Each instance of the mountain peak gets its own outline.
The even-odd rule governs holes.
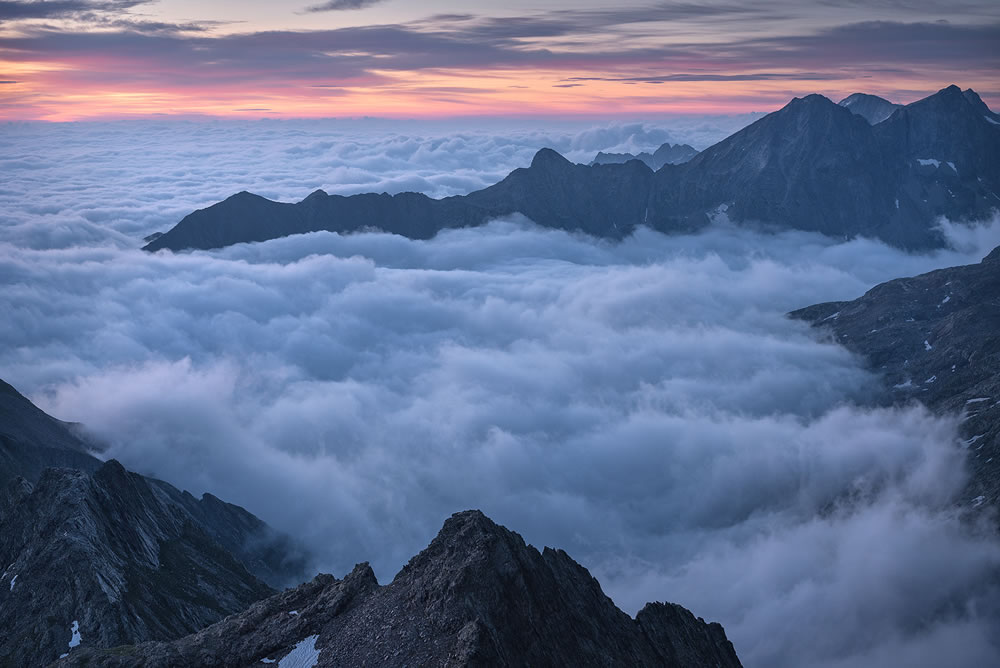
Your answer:
[[[865,93],[854,93],[839,101],[838,105],[848,109],[853,113],[865,118],[872,126],[887,119],[895,110],[901,106],[878,96]]]
[[[572,163],[556,151],[550,148],[542,148],[534,156],[531,163],[531,168],[542,168],[554,166],[558,166],[571,165]]]

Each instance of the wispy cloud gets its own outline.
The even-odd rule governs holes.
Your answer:
[[[387,1],[385,0],[328,0],[330,1],[307,7],[305,11],[312,13],[362,9]]]

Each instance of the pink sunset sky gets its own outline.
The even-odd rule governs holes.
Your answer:
[[[592,0],[509,0],[502,3],[477,1],[333,0],[317,4],[222,0],[0,0],[0,119],[56,121],[170,116],[289,117],[612,116],[769,111],[798,96],[816,91],[836,100],[858,90],[906,103],[953,83],[976,89],[993,108],[1000,106],[1000,7],[994,0],[940,3],[915,0],[804,3],[781,0],[758,2],[599,2]]]

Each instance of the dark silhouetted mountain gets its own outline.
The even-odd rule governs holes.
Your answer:
[[[0,625],[5,632],[0,647],[0,666],[44,665],[67,650],[74,621],[85,645],[109,646],[146,640],[176,638],[195,631],[273,592],[271,587],[300,582],[305,566],[298,546],[247,511],[206,494],[200,500],[164,482],[125,471],[116,461],[100,462],[67,424],[48,416],[10,386],[0,380],[0,442],[4,465],[0,493]]]
[[[435,200],[420,194],[331,196],[319,190],[297,204],[275,202],[244,192],[187,216],[171,230],[144,247],[148,250],[208,249],[320,230],[343,233],[374,229],[423,240],[444,229],[479,225],[501,216],[520,212],[540,226],[581,232],[618,240],[642,225],[670,234],[701,229],[723,214],[732,222],[777,230],[806,230],[837,238],[872,237],[909,250],[942,247],[945,241],[937,226],[942,215],[955,220],[981,220],[990,216],[1000,205],[1000,126],[976,94],[953,86],[896,111],[889,119],[873,126],[863,118],[819,95],[798,98],[680,165],[665,165],[655,173],[639,161],[588,166],[574,165],[549,148],[539,151],[529,168],[517,169],[497,185],[465,195]]]
[[[706,623],[678,605],[650,603],[633,619],[617,608],[587,571],[563,552],[546,548],[541,554],[518,535],[492,522],[477,510],[454,514],[427,548],[411,560],[388,585],[380,586],[368,564],[361,564],[342,580],[326,575],[252,605],[248,610],[182,639],[168,643],[150,643],[107,651],[84,649],[72,653],[59,665],[176,667],[197,665],[246,666],[267,663],[323,667],[342,666],[645,666],[735,668],[741,665],[721,626]]]
[[[877,96],[863,93],[854,93],[837,103],[865,119],[872,125],[882,122],[891,116],[894,111],[902,106]]]
[[[873,370],[883,374],[887,399],[898,404],[916,399],[938,412],[967,413],[961,427],[973,474],[966,500],[973,506],[1000,504],[1000,247],[978,264],[943,269],[911,278],[901,278],[877,286],[855,301],[819,304],[794,312],[790,315],[829,329],[837,342],[865,357]]]
[[[654,153],[642,152],[636,155],[629,153],[609,153],[599,152],[590,165],[607,164],[622,164],[634,159],[642,162],[655,171],[668,164],[681,164],[690,160],[699,152],[688,144],[676,144],[664,143]]]

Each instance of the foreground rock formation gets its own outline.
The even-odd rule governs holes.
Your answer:
[[[300,581],[304,563],[294,543],[245,510],[206,494],[200,500],[166,483],[129,472],[114,460],[102,462],[88,452],[88,444],[74,433],[74,426],[49,417],[7,384],[0,382],[0,537],[0,667],[43,666],[77,646],[111,646],[154,639],[171,639],[192,633],[273,593],[273,588]]]
[[[516,534],[494,523],[478,511],[467,511],[450,517],[430,546],[412,559],[388,585],[379,586],[368,564],[360,564],[342,581],[324,574],[301,586],[269,598],[198,633],[170,643],[150,643],[105,651],[80,647],[58,664],[69,666],[245,666],[272,663],[305,667],[352,666],[644,666],[735,668],[741,664],[721,625],[705,623],[677,604],[650,603],[633,619],[615,607],[589,572],[560,550],[537,551]]]
[[[909,278],[901,278],[876,286],[855,301],[823,303],[796,311],[790,315],[830,331],[836,342],[863,356],[873,370],[882,375],[888,400],[899,404],[917,399],[935,411],[964,414],[961,428],[973,476],[964,501],[974,507],[994,507],[1000,503],[1000,248],[995,249],[979,264],[948,268]]]
[[[244,192],[189,215],[169,231],[144,246],[147,251],[215,248],[315,231],[346,233],[374,229],[424,240],[445,229],[481,225],[495,218],[520,213],[542,226],[619,240],[643,225],[668,234],[700,230],[721,214],[740,224],[818,232],[835,238],[874,237],[901,248],[922,249],[944,246],[936,224],[942,215],[955,220],[988,218],[1000,205],[1000,120],[973,91],[951,86],[929,97],[896,110],[885,120],[873,125],[862,116],[817,94],[793,101],[681,164],[667,164],[655,172],[637,159],[620,164],[574,165],[551,149],[539,150],[529,168],[517,169],[499,183],[471,194],[435,200],[418,193],[364,194],[345,197],[316,191],[297,204],[276,202]]]

